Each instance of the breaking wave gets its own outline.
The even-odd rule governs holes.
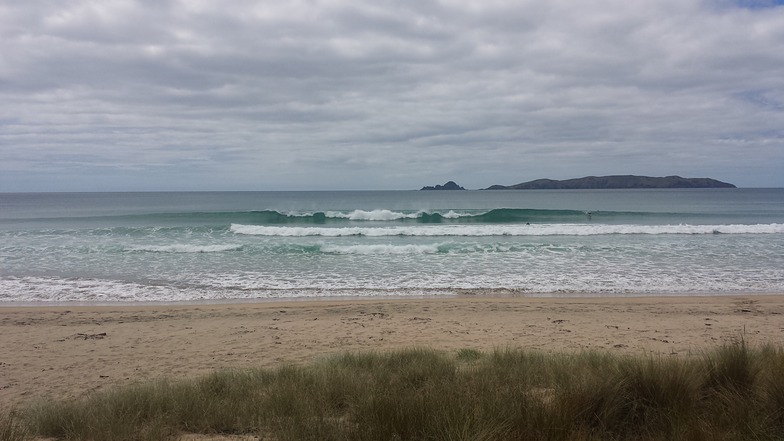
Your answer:
[[[294,211],[262,210],[211,212],[159,213],[96,218],[101,219],[117,218],[163,225],[180,224],[184,221],[210,225],[217,225],[235,223],[260,224],[311,224],[342,223],[356,221],[386,222],[390,221],[420,223],[497,223],[542,222],[580,222],[592,216],[607,219],[630,217],[661,216],[663,213],[644,213],[600,211],[537,209],[500,208],[487,210],[476,209],[410,210],[377,209],[369,210],[358,209],[342,211],[338,210],[322,211]]]
[[[362,236],[373,237],[402,236],[421,236],[426,237],[449,236],[479,237],[488,236],[580,236],[625,234],[648,235],[675,234],[697,235],[714,234],[784,234],[784,224],[730,225],[614,225],[568,224],[504,225],[463,225],[417,226],[367,227],[292,227],[231,224],[230,231],[236,234],[244,235],[290,237],[309,237],[313,236],[330,237]]]

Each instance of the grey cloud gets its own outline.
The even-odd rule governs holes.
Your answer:
[[[784,167],[782,155],[784,48],[784,8],[766,1],[740,3],[691,1],[635,2],[612,0],[532,2],[528,1],[317,2],[313,1],[239,2],[230,8],[218,3],[189,1],[76,1],[68,2],[30,1],[1,5],[0,112],[0,189],[22,189],[16,178],[25,173],[43,180],[94,170],[99,179],[112,179],[106,167],[125,170],[112,184],[118,188],[139,189],[139,182],[171,182],[172,188],[182,188],[191,177],[180,165],[202,172],[232,173],[231,184],[243,189],[311,185],[345,188],[409,188],[448,176],[474,187],[545,177],[563,178],[586,174],[625,173],[705,175],[709,171],[741,185],[784,185],[781,178],[763,181]],[[165,169],[168,178],[148,179]]]

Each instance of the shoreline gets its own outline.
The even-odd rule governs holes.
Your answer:
[[[223,369],[279,366],[288,363],[307,363],[330,355],[353,351],[378,351],[421,346],[450,352],[468,348],[486,351],[508,347],[554,352],[595,350],[628,355],[692,356],[741,336],[752,344],[784,344],[784,294],[720,293],[711,295],[536,297],[477,294],[426,298],[394,297],[278,299],[249,302],[146,304],[0,306],[0,402],[11,406],[28,404],[36,400],[78,398],[109,387],[163,378],[190,378]]]
[[[784,296],[784,292],[776,291],[737,291],[719,292],[711,291],[689,292],[540,292],[517,291],[503,288],[498,289],[494,288],[484,289],[467,288],[465,289],[453,289],[441,294],[410,294],[310,296],[301,296],[266,298],[234,298],[146,301],[119,300],[109,301],[0,301],[0,310],[18,308],[66,308],[159,306],[163,307],[250,304],[313,302],[351,302],[368,300],[391,301],[456,299],[463,298],[517,298],[540,299],[573,299],[604,298],[611,299],[634,298],[670,298],[728,297]]]

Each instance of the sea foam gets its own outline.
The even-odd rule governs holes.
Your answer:
[[[152,245],[146,246],[137,246],[127,247],[125,251],[140,252],[173,253],[210,253],[217,252],[238,251],[242,249],[243,245],[230,244],[224,245],[197,245],[176,244],[172,245],[168,245],[156,246]]]
[[[700,235],[709,234],[784,234],[784,224],[730,225],[644,225],[564,224],[504,225],[452,225],[377,227],[341,227],[337,228],[315,227],[291,227],[232,224],[230,229],[234,234],[287,237],[306,237],[310,236],[333,237],[358,236],[378,237],[393,236],[422,236],[426,237],[449,236],[479,237],[486,236],[552,236],[557,235],[578,236],[625,234],[647,235],[678,234]]]
[[[370,245],[353,245],[345,246],[325,245],[321,247],[321,252],[325,253],[342,254],[376,255],[381,254],[397,255],[412,254],[434,254],[439,252],[439,244],[417,245],[412,244],[404,245],[372,244]]]
[[[331,211],[324,214],[329,218],[341,218],[358,221],[358,220],[373,221],[389,221],[403,219],[412,219],[417,218],[418,214],[416,213],[410,213],[408,214],[384,209],[382,210],[374,210],[370,211],[360,210],[355,210],[348,213]]]

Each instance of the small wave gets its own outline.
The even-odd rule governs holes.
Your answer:
[[[426,245],[398,245],[376,244],[374,245],[329,246],[321,246],[321,252],[331,254],[346,254],[369,255],[396,255],[419,254],[435,254],[440,252],[438,244]]]
[[[367,227],[287,227],[232,224],[229,230],[236,234],[247,235],[289,237],[310,237],[314,236],[327,237],[363,236],[374,237],[401,236],[423,236],[427,237],[448,236],[482,237],[493,236],[579,236],[629,234],[643,235],[684,234],[694,235],[707,234],[784,234],[784,224],[730,225],[615,225],[569,224],[505,225],[457,225],[423,226]]]
[[[518,252],[522,250],[530,250],[539,248],[546,249],[551,249],[552,245],[532,246],[514,246],[502,243],[483,244],[479,243],[437,243],[433,244],[419,245],[410,244],[404,245],[382,244],[337,246],[337,245],[321,245],[319,251],[326,254],[359,255],[412,255],[435,254],[446,254],[499,253]]]
[[[210,253],[219,252],[238,251],[242,249],[243,245],[191,245],[177,244],[175,245],[151,246],[141,246],[127,247],[125,251],[138,252],[171,253]]]

